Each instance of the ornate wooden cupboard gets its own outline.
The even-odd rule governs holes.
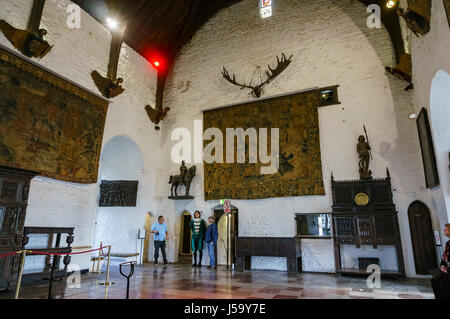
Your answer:
[[[397,276],[405,279],[405,270],[399,228],[397,213],[393,200],[390,177],[388,171],[388,177],[384,179],[376,179],[345,181],[336,181],[332,178],[332,192],[333,202],[332,211],[334,248],[335,254],[336,274],[363,274],[367,275],[366,269],[347,269],[342,267],[341,252],[341,245],[353,245],[359,248],[363,245],[369,245],[376,249],[381,245],[391,245],[395,247],[397,257],[398,271],[388,271],[381,269],[381,276]]]
[[[32,178],[38,174],[37,172],[11,168],[0,166],[0,255],[20,250],[22,245],[24,223],[26,215],[30,182]],[[8,289],[17,269],[17,264],[19,260],[19,256],[9,256],[0,259],[0,290],[6,290]]]

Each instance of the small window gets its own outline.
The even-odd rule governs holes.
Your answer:
[[[333,87],[328,87],[319,89],[318,94],[319,102],[319,106],[325,106],[337,104],[340,104],[338,97],[338,86],[331,86]]]

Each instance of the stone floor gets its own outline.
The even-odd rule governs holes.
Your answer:
[[[317,274],[305,273],[294,276],[288,276],[286,272],[263,270],[247,271],[243,273],[229,272],[222,266],[214,270],[203,267],[199,269],[186,265],[177,264],[171,265],[159,265],[147,264],[136,268],[130,284],[130,298],[135,299],[259,299],[356,299],[364,298],[377,299],[431,299],[433,295],[428,280],[420,279],[409,279],[405,281],[382,279],[380,289],[367,289],[365,278],[351,277],[344,277],[338,278],[332,274]],[[112,267],[110,280],[116,283],[106,288],[98,283],[105,280],[105,274],[86,274],[81,276],[81,284],[79,288],[68,288],[65,282],[58,281],[54,282],[53,295],[54,299],[125,299],[126,287],[126,279],[120,275],[117,267]],[[47,298],[48,285],[22,287],[19,298],[28,298],[32,299]],[[0,294],[0,299],[13,298],[13,292]]]

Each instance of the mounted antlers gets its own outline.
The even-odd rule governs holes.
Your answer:
[[[235,73],[231,78],[228,71],[224,66],[223,69],[222,74],[225,79],[232,84],[238,86],[242,89],[248,88],[252,90],[254,95],[258,98],[261,96],[263,86],[269,83],[273,80],[287,68],[292,61],[293,54],[288,59],[283,52],[281,59],[277,56],[277,65],[273,70],[268,64],[268,70],[265,72],[267,76],[266,80],[260,84],[256,86],[252,86],[248,84],[237,83]]]

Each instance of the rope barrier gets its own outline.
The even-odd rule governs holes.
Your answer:
[[[73,255],[77,255],[92,252],[102,250],[102,255],[103,253],[103,249],[108,248],[103,246],[102,247],[95,249],[80,252],[68,253],[60,253],[42,252],[38,252],[30,250],[21,250],[16,252],[12,252],[1,255],[0,254],[0,258],[2,258],[14,255],[20,254],[24,251],[27,253],[35,255],[47,255],[60,256]]]
[[[105,247],[102,242],[99,248],[80,252],[68,253],[62,253],[44,252],[28,250],[22,250],[15,252],[11,252],[6,254],[0,255],[0,258],[20,254],[21,258],[17,283],[15,295],[15,299],[19,299],[19,294],[21,283],[25,258],[27,254],[36,255],[61,256],[76,255],[83,254],[96,251],[99,251],[99,255],[103,255],[103,249],[108,248],[108,255],[107,253],[108,259],[106,281],[99,283],[108,286],[115,283],[113,282],[109,282],[109,260],[111,252],[111,245]],[[53,278],[53,272],[55,265],[55,258],[54,258],[51,272],[50,276],[49,295],[49,299],[51,299],[51,293]]]
[[[8,253],[1,255],[0,254],[0,258],[8,257],[9,256],[16,255],[20,253],[20,251],[18,252],[14,252]]]
[[[49,255],[60,256],[73,255],[77,255],[92,252],[102,250],[108,247],[100,247],[100,248],[84,251],[80,252],[68,253],[58,253],[42,252],[38,252],[30,250],[26,250],[26,252],[35,255]]]

